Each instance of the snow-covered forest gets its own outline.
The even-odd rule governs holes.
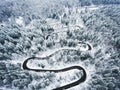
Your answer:
[[[43,0],[0,0],[0,90],[51,90],[58,87],[69,84],[69,83],[77,80],[83,76],[83,72],[76,70],[71,70],[64,72],[57,73],[48,71],[46,72],[39,72],[24,70],[22,66],[25,60],[30,57],[45,57],[44,60],[37,59],[33,59],[28,62],[27,66],[31,68],[38,69],[53,69],[57,70],[76,65],[84,68],[87,74],[86,80],[78,85],[67,89],[70,90],[120,90],[120,0]]]

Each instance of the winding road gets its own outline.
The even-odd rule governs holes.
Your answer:
[[[60,87],[58,87],[52,90],[62,90],[70,88],[75,86],[78,85],[86,80],[87,76],[86,70],[82,67],[77,65],[68,67],[67,68],[57,69],[37,69],[29,68],[27,65],[27,63],[31,60],[35,60],[35,59],[39,60],[43,60],[48,59],[48,58],[53,56],[57,53],[61,51],[67,50],[82,51],[90,51],[92,50],[92,46],[88,43],[84,42],[79,42],[81,41],[77,42],[77,46],[75,47],[65,47],[52,50],[48,50],[44,52],[43,53],[40,57],[31,57],[27,59],[23,62],[23,66],[22,66],[24,70],[39,72],[47,72],[45,71],[53,72],[57,73],[64,72],[75,69],[82,71],[81,70],[83,71],[83,75],[80,78],[80,79],[74,82],[70,83],[66,85],[64,85]],[[80,29],[81,28],[84,26],[82,22],[80,23],[79,19],[78,22],[79,20],[79,24],[76,23],[76,25],[71,26],[73,25],[66,26],[64,25],[59,21],[51,19],[48,19],[46,20],[49,25],[53,27],[54,30],[55,31],[50,34],[46,34],[48,35],[42,36],[46,41],[50,36],[56,35],[58,38],[58,34],[61,33],[67,32],[70,28],[75,27]],[[79,17],[79,14],[81,13],[77,13],[78,16],[75,17]],[[59,26],[60,28],[57,27]],[[57,43],[59,43],[58,41]]]
[[[62,69],[56,70],[43,69],[45,70],[41,69],[32,69],[27,66],[27,62],[31,59],[35,59],[38,57],[30,57],[32,58],[28,58],[28,59],[24,61],[23,66],[24,71],[25,70],[29,70],[37,72],[46,72],[46,71],[58,73],[61,72],[63,72],[74,69],[77,69],[81,71],[82,69],[83,73],[82,77],[78,80],[69,84],[63,86],[53,89],[54,90],[62,90],[70,88],[74,86],[78,85],[86,80],[87,76],[86,72],[84,68],[80,66],[73,66]]]
[[[27,65],[28,61],[37,59],[38,60],[44,60],[48,58],[53,56],[55,54],[61,51],[62,50],[72,50],[79,51],[77,50],[83,51],[79,48],[84,48],[79,46],[81,44],[86,44],[87,46],[88,47],[84,50],[88,50],[88,51],[92,49],[91,45],[87,44],[88,43],[78,42],[79,43],[77,47],[76,48],[74,47],[70,48],[72,47],[65,47],[60,49],[50,50],[50,54],[46,54],[46,53],[42,56],[40,57],[31,57],[27,59],[23,62],[23,67],[22,65],[24,71],[25,70],[39,72],[46,72],[46,71],[58,73],[68,71],[74,69],[80,70],[81,71],[82,69],[83,73],[82,77],[80,77],[80,79],[76,81],[66,85],[53,89],[54,90],[62,90],[70,88],[75,86],[78,85],[86,80],[87,76],[86,72],[84,68],[80,66],[73,66],[61,69],[56,69],[58,70],[52,69],[33,69],[28,67]],[[48,56],[43,56],[45,55],[46,55]]]

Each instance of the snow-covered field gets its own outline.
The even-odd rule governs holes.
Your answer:
[[[120,90],[120,29],[120,5],[115,3],[114,0],[112,3],[104,1],[104,3],[100,0],[83,0],[48,0],[43,1],[41,0],[33,1],[35,0],[6,0],[4,1],[0,0],[0,90],[49,90],[66,85],[79,79],[83,76],[83,72],[75,69],[64,72],[57,73],[53,72],[37,72],[28,70],[24,70],[22,66],[24,61],[28,58],[33,57],[45,58],[43,59],[38,59],[36,58],[29,61],[27,65],[29,68],[36,69],[42,69],[57,70],[62,69],[73,66],[80,66],[84,68],[87,74],[86,80],[78,85],[67,89],[70,90]]]

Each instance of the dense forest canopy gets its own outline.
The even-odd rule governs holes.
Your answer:
[[[72,48],[76,48],[78,44],[81,45],[77,41],[81,42],[85,42],[91,45],[92,49],[91,51],[87,51],[83,52],[78,50],[76,51],[65,50],[61,50],[45,60],[44,63],[38,61],[37,64],[32,61],[34,67],[36,65],[39,67],[46,67],[48,68],[57,66],[62,68],[66,65],[71,65],[78,64],[83,66],[86,70],[89,75],[87,79],[84,83],[72,88],[75,90],[79,90],[79,88],[82,90],[119,90],[120,88],[120,28],[120,0],[58,0],[14,0],[0,0],[0,89],[25,90],[39,90],[43,89],[48,90],[54,87],[58,87],[63,83],[67,81],[66,77],[57,75],[53,72],[37,73],[29,72],[21,69],[21,67],[23,60],[29,57],[42,55],[45,51],[52,50],[67,47]],[[67,78],[72,80],[79,76],[77,72],[72,74],[77,76],[73,78]],[[83,47],[87,47],[84,44]],[[68,74],[71,75],[70,71]],[[45,61],[50,61],[46,63]]]

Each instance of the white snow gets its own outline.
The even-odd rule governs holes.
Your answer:
[[[55,64],[57,65],[50,66],[47,61],[48,60],[41,61],[43,60],[38,60],[34,61],[34,64],[32,59],[27,65],[31,68],[37,68],[39,67],[35,65],[39,64],[37,62],[41,63],[47,66],[46,69],[58,69],[58,68],[60,69],[71,66],[76,65],[82,66],[87,72],[87,80],[83,83],[77,86],[70,89],[71,90],[79,90],[86,87],[87,86],[89,81],[91,79],[91,75],[95,72],[94,64],[92,67],[92,65],[86,66],[85,65],[83,62],[79,61],[74,63],[70,63],[66,65],[64,62],[60,62],[58,66],[58,63],[56,62]],[[70,27],[70,30],[75,30],[73,29],[78,28],[78,29],[80,28],[78,27],[83,28],[85,27],[83,22],[81,18],[80,17],[81,10],[82,11],[86,9],[86,7],[81,8],[81,7],[79,8],[73,8],[73,11],[71,12],[75,13],[74,15],[69,18],[71,18],[76,19],[76,23],[74,24],[70,24],[67,26],[62,24],[59,20],[51,19],[50,18],[46,19],[46,20],[48,24],[49,25],[55,29],[55,32],[53,33],[61,33],[66,32]],[[61,51],[66,49],[69,50],[73,49],[74,50],[84,51],[84,52],[88,50],[88,46],[84,44],[85,45],[79,44],[75,47],[57,47],[53,49],[44,51],[39,53],[39,54],[36,55],[36,57],[42,57],[40,58],[46,57],[57,52],[57,51],[61,50]],[[59,82],[55,82],[48,87],[48,89],[52,88],[53,86],[57,86],[66,85],[64,84],[68,83],[72,82],[68,80],[64,80],[66,78],[64,78],[63,77],[63,81]],[[27,56],[19,57],[16,56],[15,60],[10,61],[10,63],[15,64],[21,63],[22,65],[23,61],[27,58]],[[16,18],[15,20],[18,25],[24,26],[24,18],[20,16],[21,17]],[[70,77],[67,75],[71,74],[72,76],[74,73],[73,71],[72,75],[71,72],[67,72],[62,74],[57,74],[57,79],[60,78],[61,75],[65,77],[65,76]],[[87,7],[87,9],[92,10],[96,10],[99,8],[96,6],[89,6],[91,7]],[[31,25],[35,22],[31,22],[28,26],[25,27],[28,29],[32,28],[31,29],[35,28],[34,25]],[[92,48],[92,52],[91,50],[90,52],[92,56],[93,57],[94,57],[94,53],[96,50]],[[35,81],[34,79],[31,84],[34,85],[37,83],[36,79]],[[32,46],[31,49],[34,49],[32,50],[38,49],[34,46]],[[69,8],[67,8],[64,10],[68,13]],[[107,54],[107,58],[111,57],[109,56],[111,55]],[[63,36],[59,34],[60,37],[64,37]],[[34,73],[32,72],[31,72],[29,73]],[[41,74],[39,73],[38,73],[39,75]],[[5,88],[2,89],[5,90]],[[9,90],[8,88],[7,90]]]
[[[92,5],[94,6],[91,6],[87,9],[91,10],[95,10],[99,9],[99,7]]]
[[[20,16],[19,17],[15,19],[16,23],[19,25],[24,26],[24,18]]]

